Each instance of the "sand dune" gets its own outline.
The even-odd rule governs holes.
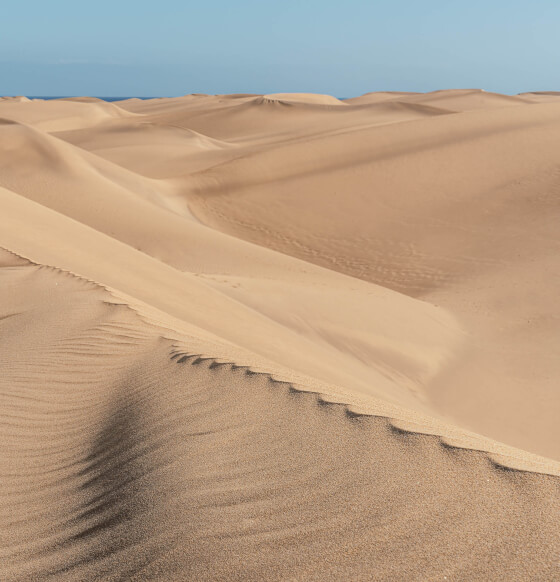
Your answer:
[[[560,105],[553,94],[496,95],[475,89],[424,94],[376,93],[342,101],[330,96],[301,94],[191,96],[106,103],[96,99],[0,99],[0,435],[0,579],[15,582],[33,580],[550,580],[558,579],[560,496],[558,305],[558,161]]]
[[[336,130],[347,131],[354,127],[381,125],[449,112],[436,106],[422,104],[383,102],[365,106],[361,105],[351,106],[338,100],[333,109],[331,97],[320,96],[313,102],[308,96],[303,101],[293,97],[241,95],[232,97],[216,96],[185,98],[182,102],[175,99],[162,99],[152,107],[142,104],[132,111],[144,113],[144,121],[186,128],[214,138],[250,148],[261,148],[266,143],[295,140],[310,135],[322,135]]]
[[[346,104],[335,97],[328,95],[324,95],[304,93],[276,93],[263,96],[263,100],[301,103],[320,105],[335,106],[344,105]]]
[[[462,89],[458,90],[444,90],[427,93],[385,92],[375,92],[344,100],[344,103],[354,105],[371,105],[390,101],[395,103],[422,104],[432,105],[451,112],[467,111],[477,109],[487,109],[526,104],[533,100],[530,94],[522,94],[514,96],[504,95],[477,89]]]
[[[344,102],[348,104],[373,104],[384,101],[394,100],[403,97],[417,95],[422,95],[418,93],[408,92],[397,92],[389,91],[383,92],[370,92],[360,96],[345,99]]]
[[[560,92],[550,91],[542,91],[540,92],[523,93],[519,95],[519,96],[528,101],[545,102],[557,102],[560,98]]]
[[[426,94],[416,94],[399,96],[399,100],[403,102],[424,103],[434,105],[454,111],[466,111],[478,109],[487,109],[526,104],[527,102],[522,95],[512,96],[499,94],[476,89],[468,90],[438,91]]]
[[[2,106],[2,118],[30,124],[36,128],[47,132],[68,130],[78,128],[90,127],[114,118],[129,117],[133,114],[122,109],[113,103],[96,100],[92,102],[81,100],[42,100],[38,99],[30,100],[23,101],[17,100],[9,100],[1,102]],[[24,107],[21,103],[27,103],[29,107]]]
[[[186,128],[143,121],[133,125],[129,122],[116,121],[94,128],[80,129],[54,133],[53,135],[144,176],[156,178],[169,178],[205,169],[214,165],[221,159],[225,161],[231,159],[234,154],[230,150],[231,144],[204,135]]]
[[[228,233],[326,267],[441,305],[453,312],[474,337],[472,356],[431,395],[436,406],[472,428],[548,456],[560,457],[556,417],[558,394],[554,387],[560,371],[556,337],[557,304],[550,281],[558,281],[557,193],[560,110],[557,104],[547,103],[446,115],[335,134],[270,149],[211,168],[191,178],[194,183],[189,207],[200,220]],[[530,415],[535,422],[523,433],[516,428]],[[464,386],[461,390],[451,390],[447,384]]]

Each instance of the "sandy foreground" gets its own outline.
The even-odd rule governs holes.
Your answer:
[[[449,90],[427,94],[373,93],[343,101],[330,96],[306,94],[192,96],[108,103],[90,97],[42,101],[0,97],[0,578],[3,582],[119,580],[252,581],[560,581],[560,94],[548,92],[507,96],[476,90]]]

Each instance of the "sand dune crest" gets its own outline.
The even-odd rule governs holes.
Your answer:
[[[475,90],[451,90],[425,94],[373,93],[342,101],[324,94],[201,95],[110,103],[85,97],[46,101],[3,97],[0,109],[0,441],[0,578],[9,582],[36,580],[556,580],[560,545],[560,458],[558,422],[558,235],[560,107],[555,94],[546,92],[509,96]]]

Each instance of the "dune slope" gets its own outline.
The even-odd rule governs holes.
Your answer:
[[[466,89],[422,94],[382,93],[341,101],[329,96],[302,94],[194,96],[110,104],[86,97],[52,102],[0,99],[0,438],[0,579],[12,582],[35,580],[554,580],[560,576],[560,452],[556,419],[559,403],[555,284],[558,279],[557,169],[560,111],[552,93],[510,97]]]
[[[558,257],[558,164],[556,153],[560,144],[560,109],[556,102],[477,110],[333,134],[293,144],[284,144],[209,168],[191,177],[187,194],[192,212],[202,221],[225,232],[329,268],[443,306],[456,315],[472,339],[472,354],[429,395],[437,408],[475,430],[549,456],[560,458],[560,435],[555,417],[560,403],[556,383],[560,369],[557,337],[559,312],[553,289],[560,276]]]

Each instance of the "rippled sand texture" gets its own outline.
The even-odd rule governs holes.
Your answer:
[[[109,103],[86,97],[53,101],[0,98],[0,581],[179,580],[551,581],[560,579],[560,308],[557,299],[560,282],[560,95],[551,92],[506,96],[471,89],[424,94],[374,93],[343,101],[322,94],[206,95]]]

